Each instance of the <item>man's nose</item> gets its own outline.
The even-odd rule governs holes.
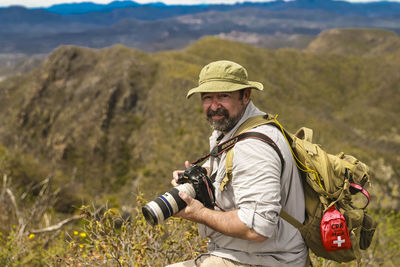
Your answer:
[[[210,107],[211,110],[216,111],[219,107],[220,109],[220,101],[219,103],[218,98],[214,97],[212,100]]]

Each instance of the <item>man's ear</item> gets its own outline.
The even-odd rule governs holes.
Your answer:
[[[251,93],[252,89],[250,88],[246,88],[243,95],[243,100],[246,105],[250,102],[251,97]]]

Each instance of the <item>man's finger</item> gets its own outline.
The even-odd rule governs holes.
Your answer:
[[[189,205],[192,199],[188,194],[182,191],[181,191],[178,193],[180,198],[186,202],[186,204],[188,204]]]
[[[172,179],[171,182],[172,186],[176,187],[177,185],[178,187],[178,184],[175,179]]]
[[[175,180],[179,180],[179,174],[183,172],[182,170],[177,170],[173,171],[173,177]]]
[[[191,166],[190,162],[189,161],[185,161],[185,167],[187,168]]]

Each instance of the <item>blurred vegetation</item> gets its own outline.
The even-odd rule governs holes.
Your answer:
[[[202,253],[206,252],[206,241],[198,236],[196,224],[176,218],[170,218],[162,224],[153,227],[147,224],[140,211],[140,207],[146,203],[141,194],[136,198],[138,205],[132,213],[128,216],[116,208],[87,206],[83,206],[78,209],[80,219],[78,223],[65,225],[52,231],[32,230],[43,226],[43,220],[35,220],[39,214],[37,208],[32,212],[30,204],[18,203],[25,209],[19,211],[24,214],[29,213],[30,217],[24,217],[27,226],[22,229],[20,217],[9,218],[4,222],[1,217],[0,223],[5,227],[0,233],[0,266],[164,266],[171,263],[192,259]],[[400,262],[400,250],[397,236],[400,234],[400,216],[397,212],[380,210],[371,214],[379,223],[373,242],[368,250],[363,251],[361,266],[398,266]],[[331,266],[357,266],[356,262],[345,263],[341,264],[315,257],[311,252],[311,258],[314,266],[320,267]],[[35,201],[45,204],[51,199],[48,192],[35,198]],[[43,214],[52,221],[54,215],[49,205],[45,205],[48,209]],[[3,194],[0,199],[2,208],[7,207],[7,201]]]
[[[264,111],[279,114],[279,120],[291,132],[304,125],[313,129],[316,142],[332,154],[343,151],[355,155],[371,167],[372,179],[370,212],[380,223],[372,248],[365,252],[363,263],[367,266],[398,266],[399,249],[395,239],[398,235],[400,200],[399,186],[400,110],[398,88],[400,81],[400,52],[397,47],[397,35],[383,31],[336,30],[322,34],[306,50],[282,49],[273,51],[211,37],[204,38],[183,50],[148,54],[121,46],[115,46],[100,50],[69,46],[59,47],[37,68],[26,74],[12,77],[0,83],[0,174],[3,179],[0,202],[1,266],[76,264],[108,264],[112,266],[120,264],[158,265],[194,257],[197,251],[204,251],[204,240],[200,240],[193,225],[174,219],[154,229],[146,225],[136,210],[144,199],[150,200],[169,189],[172,170],[183,168],[184,160],[194,160],[207,152],[210,129],[203,117],[198,95],[186,100],[186,90],[197,85],[197,77],[202,66],[214,60],[225,59],[236,61],[247,68],[250,80],[263,82],[265,88],[264,92],[254,92],[252,101]],[[55,230],[32,235],[32,230],[45,229],[69,218],[76,218]],[[332,51],[324,45],[338,35],[335,47],[346,47]],[[117,227],[113,224],[119,213],[132,215],[128,221],[120,220]],[[347,47],[348,35],[358,35],[357,41]],[[370,40],[360,55],[357,43],[364,43]],[[331,263],[314,259],[321,266],[335,266]],[[185,242],[188,235],[192,238],[191,247]],[[85,208],[79,212],[82,205],[93,206],[97,209]],[[140,246],[132,247],[137,239]],[[98,207],[108,206],[97,212]]]

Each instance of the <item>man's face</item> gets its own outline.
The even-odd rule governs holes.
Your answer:
[[[232,92],[210,93],[202,93],[201,98],[204,112],[210,124],[213,129],[223,131],[221,132],[225,133],[229,132],[236,124],[242,116],[246,107],[249,102],[250,98],[250,89],[246,89],[242,96],[239,91]]]

